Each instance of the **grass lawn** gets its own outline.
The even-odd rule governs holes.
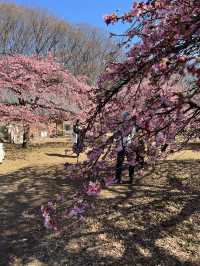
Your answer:
[[[135,176],[135,181],[132,187],[125,185],[115,185],[103,191],[97,204],[97,208],[91,216],[87,217],[85,223],[68,223],[65,233],[59,236],[48,231],[43,227],[40,215],[40,205],[61,192],[65,192],[67,204],[77,186],[66,177],[66,172],[63,167],[64,162],[77,162],[70,154],[67,158],[64,154],[65,144],[61,145],[36,147],[28,151],[17,150],[13,153],[8,151],[6,160],[0,167],[0,266],[11,265],[15,266],[22,265],[34,266],[38,265],[70,265],[74,266],[113,265],[140,265],[151,266],[200,265],[200,152],[189,150],[180,152],[157,164],[155,168],[148,171],[143,177]]]

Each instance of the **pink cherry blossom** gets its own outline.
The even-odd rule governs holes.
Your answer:
[[[99,182],[98,181],[94,182],[90,181],[88,185],[86,187],[86,194],[89,196],[98,196],[100,194],[101,190],[101,186]]]

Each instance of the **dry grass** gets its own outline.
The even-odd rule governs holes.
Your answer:
[[[198,152],[190,150],[184,150],[170,156],[169,157],[168,159],[171,160],[200,160],[200,152]]]
[[[4,174],[11,173],[25,167],[35,167],[44,165],[47,166],[58,165],[63,164],[67,161],[70,163],[75,163],[77,158],[73,158],[74,154],[72,158],[66,158],[64,150],[64,147],[58,147],[54,148],[50,147],[44,147],[41,149],[42,148],[37,148],[30,150],[26,151],[15,151],[15,154],[9,154],[8,157],[0,167],[0,174]]]
[[[67,161],[73,163],[77,159],[64,157],[64,145],[60,147],[49,147],[35,148],[26,152],[19,150],[14,154],[8,153],[7,161],[0,165],[0,218],[1,222],[0,229],[1,238],[0,243],[0,265],[4,266],[11,265],[16,266],[27,265],[31,266],[54,265],[90,266],[97,265],[143,265],[147,266],[200,265],[200,162],[200,153],[188,150],[171,156],[165,161],[160,163],[153,169],[146,171],[144,177],[135,176],[135,184],[131,187],[126,185],[114,186],[104,190],[98,202],[96,210],[89,216],[83,224],[68,224],[69,227],[62,236],[57,236],[45,230],[42,225],[39,210],[39,205],[64,190],[66,197],[66,202],[70,200],[73,192],[76,188],[76,184],[68,180],[62,164]]]

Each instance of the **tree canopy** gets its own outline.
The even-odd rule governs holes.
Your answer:
[[[149,147],[147,154],[153,160],[160,154],[159,147],[164,144],[168,144],[168,151],[173,150],[177,144],[176,137],[180,135],[187,140],[193,137],[199,137],[199,116],[200,112],[199,97],[200,92],[199,87],[200,82],[199,53],[199,32],[200,20],[199,11],[200,5],[196,1],[176,0],[166,0],[162,1],[156,0],[154,1],[145,1],[138,3],[133,3],[131,10],[123,15],[119,16],[115,13],[105,16],[105,22],[108,24],[122,21],[127,24],[127,31],[123,34],[124,38],[123,44],[127,50],[128,48],[127,57],[122,63],[110,63],[107,67],[106,72],[100,77],[98,86],[95,93],[97,104],[92,116],[88,117],[88,130],[98,121],[102,124],[100,135],[105,135],[109,132],[114,132],[99,149],[95,148],[95,153],[98,157],[102,151],[104,153],[108,143],[112,140],[113,152],[115,147],[113,140],[118,137],[115,133],[120,119],[120,115],[122,111],[129,111],[132,117],[125,126],[124,132],[125,136],[131,129],[135,118],[142,132],[142,137]],[[192,77],[191,86],[187,86],[184,80],[190,76]]]
[[[44,121],[50,118],[62,117],[64,119],[73,119],[81,110],[82,99],[81,92],[89,90],[89,87],[83,77],[76,78],[67,70],[60,63],[56,63],[53,57],[49,56],[45,58],[36,56],[13,55],[15,56],[0,56],[0,109],[1,121],[18,121],[28,123],[32,123],[38,121]]]

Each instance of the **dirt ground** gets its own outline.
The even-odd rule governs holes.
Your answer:
[[[18,149],[13,153],[8,151],[6,160],[0,167],[0,265],[5,266],[9,265],[16,266],[26,265],[30,266],[51,265],[75,266],[112,265],[138,265],[153,266],[200,265],[200,152],[189,150],[181,152],[160,163],[153,169],[148,170],[143,177],[135,176],[134,186],[120,185],[115,185],[104,190],[98,202],[98,206],[92,215],[86,218],[85,222],[81,224],[70,224],[62,235],[58,236],[44,229],[40,213],[40,205],[61,192],[65,192],[66,201],[70,200],[76,185],[66,178],[66,174],[63,165],[66,161],[74,164],[76,160],[69,149],[68,158],[64,154],[65,142],[59,146],[49,146],[35,147],[27,151]]]

